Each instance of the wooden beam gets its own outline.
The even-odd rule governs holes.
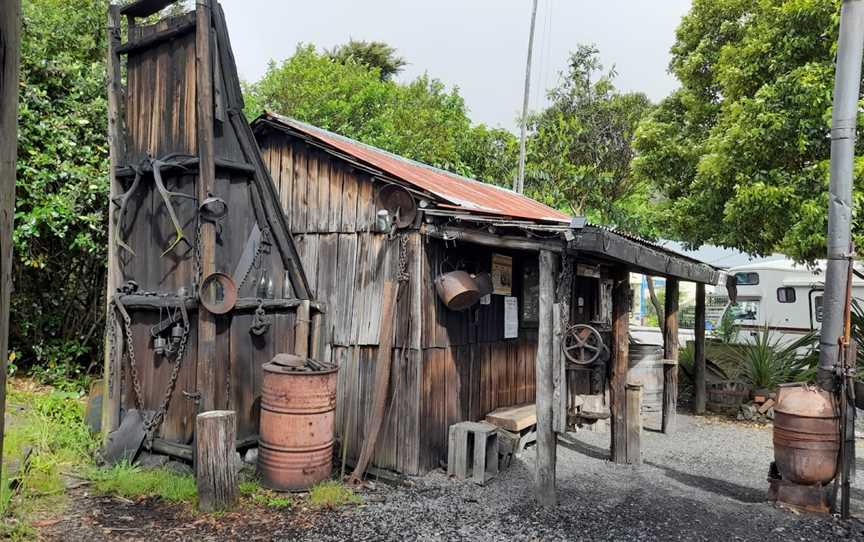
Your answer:
[[[563,241],[551,240],[542,240],[510,236],[505,236],[479,231],[449,226],[438,226],[430,224],[424,224],[421,230],[423,234],[440,239],[449,240],[464,241],[486,246],[532,251],[539,251],[543,250],[555,253],[562,253],[566,246]]]
[[[641,413],[643,386],[639,384],[626,383],[625,387],[626,407],[627,444],[626,445],[626,463],[633,465],[642,464],[641,451],[642,418]]]
[[[161,43],[184,35],[195,29],[195,14],[189,13],[190,17],[184,19],[177,24],[164,30],[155,32],[139,39],[131,40],[116,47],[116,54],[130,54],[143,49],[151,48]]]
[[[629,313],[630,297],[629,274],[624,266],[619,266],[615,270],[612,278],[614,282],[612,308],[612,351],[611,356],[612,370],[610,382],[610,406],[612,422],[611,449],[611,458],[613,462],[623,464],[627,462],[627,443],[626,406],[625,388],[629,367]]]
[[[667,434],[675,431],[677,408],[677,379],[679,353],[678,324],[679,284],[677,279],[668,278],[666,282],[665,296],[664,357],[667,362],[664,366],[664,383],[662,417],[662,431]]]
[[[309,356],[310,313],[309,300],[303,300],[299,306],[297,311],[295,320],[294,337],[295,342],[294,347],[294,354],[301,357],[306,358]]]
[[[9,309],[12,283],[11,276],[13,252],[12,247],[12,236],[15,200],[17,150],[17,121],[19,78],[20,44],[20,25],[21,17],[20,0],[1,0],[0,5],[0,460],[2,460],[3,438],[5,423],[6,385],[8,352]]]
[[[156,13],[176,2],[178,0],[137,0],[122,7],[120,13],[128,17],[146,17]]]
[[[706,304],[705,285],[697,282],[696,289],[695,326],[694,353],[694,378],[695,382],[694,391],[694,405],[696,414],[704,414],[706,410],[705,347],[705,332]]]
[[[109,164],[108,237],[106,299],[106,316],[111,309],[111,300],[122,278],[116,246],[116,218],[112,202],[123,190],[116,175],[117,165],[125,157],[124,132],[122,124],[121,86],[121,66],[117,48],[120,41],[120,7],[110,4],[108,12],[107,93]],[[124,346],[124,336],[118,322],[114,329],[106,329],[104,360],[102,418],[101,424],[103,439],[107,439],[108,434],[118,428],[120,421],[121,395],[120,385],[122,369],[121,356]],[[108,334],[113,334],[116,341],[114,360],[110,354]]]
[[[556,469],[557,437],[553,430],[553,396],[554,392],[553,345],[553,329],[554,325],[553,310],[557,274],[556,265],[557,256],[549,250],[541,250],[539,256],[539,321],[535,376],[536,380],[537,448],[536,471],[536,487],[535,492],[538,503],[543,506],[554,506],[557,500],[555,475]]]
[[[198,192],[198,202],[203,201],[215,191],[213,74],[211,46],[211,0],[198,0],[196,6],[196,49],[197,137],[199,161]],[[201,396],[201,407],[204,412],[216,409],[218,364],[225,360],[216,360],[216,316],[204,310],[199,312],[198,322],[197,388]],[[201,280],[216,271],[215,255],[216,251],[216,224],[202,220],[200,225],[201,269]]]

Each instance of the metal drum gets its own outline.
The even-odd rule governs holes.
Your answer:
[[[834,478],[836,471],[836,465],[840,444],[840,433],[839,412],[830,393],[814,387],[799,384],[782,386],[778,390],[777,404],[774,408],[775,412],[773,439],[776,466],[784,480],[803,485],[826,484]]]
[[[628,383],[639,384],[643,385],[642,410],[643,425],[659,429],[662,423],[662,409],[664,380],[663,369],[663,347],[656,345],[629,343],[629,364]]]
[[[264,486],[281,491],[296,491],[308,489],[316,483],[329,478],[332,470],[337,373],[337,369],[316,372],[301,371],[270,362],[263,366],[264,372],[262,387],[258,465]]]

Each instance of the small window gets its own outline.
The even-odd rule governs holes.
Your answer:
[[[794,303],[796,300],[796,296],[795,289],[791,287],[782,287],[777,289],[777,296],[778,302],[783,303]]]
[[[823,322],[823,296],[817,296],[814,300],[814,313],[816,322]]]
[[[740,286],[744,285],[746,286],[759,284],[759,277],[758,273],[754,272],[741,272],[735,274],[736,285]]]
[[[754,321],[758,319],[759,304],[759,300],[739,300],[736,304],[730,305],[728,309],[732,317],[733,321]]]

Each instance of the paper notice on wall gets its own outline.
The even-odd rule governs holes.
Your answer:
[[[499,295],[510,296],[512,292],[512,257],[498,254],[492,254],[491,273],[493,288],[493,293]]]
[[[518,338],[518,333],[519,322],[518,313],[518,299],[515,297],[504,297],[504,339]]]

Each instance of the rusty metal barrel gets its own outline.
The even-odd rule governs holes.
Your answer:
[[[263,366],[264,374],[262,387],[258,465],[263,485],[277,491],[299,491],[307,489],[316,483],[329,478],[332,471],[336,393],[337,369],[322,371],[304,371],[271,362]]]
[[[782,385],[778,390],[777,403],[774,408],[775,414],[773,438],[776,465],[783,479],[795,483],[804,485],[827,484],[835,477],[840,441],[839,409],[835,407],[833,396],[828,392],[808,385]]]

